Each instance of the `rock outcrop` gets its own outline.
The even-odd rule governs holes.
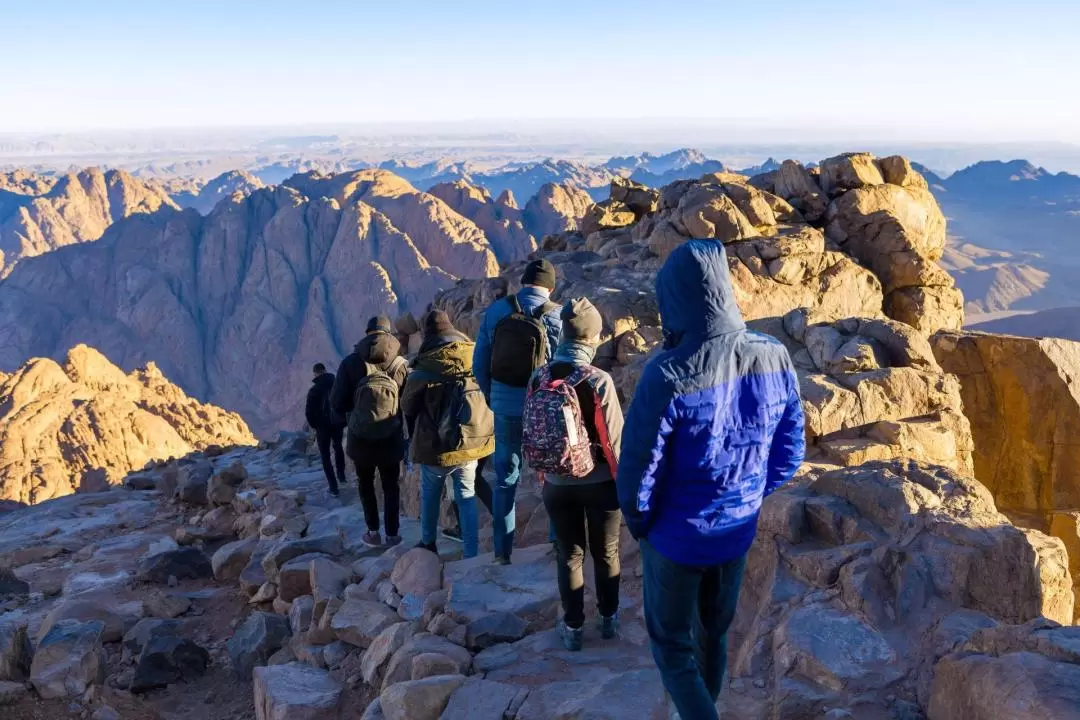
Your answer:
[[[523,213],[518,207],[512,194],[505,192],[495,201],[486,189],[471,184],[463,179],[450,183],[441,183],[429,188],[428,193],[440,199],[459,214],[475,223],[485,234],[499,262],[505,264],[524,259],[536,249],[536,241],[524,226]]]
[[[755,177],[753,183],[788,200],[811,223],[823,223],[829,240],[874,271],[883,286],[885,313],[926,333],[942,328],[959,329],[963,322],[963,300],[952,279],[937,263],[945,249],[945,219],[925,180],[904,157],[894,156],[878,160],[867,153],[854,153],[827,159],[812,173],[793,161],[786,161],[778,171]]]
[[[259,178],[246,171],[234,170],[220,175],[203,184],[172,193],[171,198],[180,208],[191,208],[203,215],[209,214],[220,201],[238,194],[243,198],[253,192],[266,186]]]
[[[126,375],[94,349],[79,345],[69,352],[63,366],[49,359],[32,359],[12,375],[0,380],[0,499],[32,504],[85,489],[97,490],[119,482],[126,474],[152,461],[183,456],[211,445],[228,446],[256,442],[240,416],[193,400],[169,382],[153,364]],[[99,476],[102,483],[88,486],[88,481]]]
[[[435,197],[418,191],[383,170],[333,176],[305,175],[292,178],[289,185],[255,191],[248,198],[226,198],[205,218],[190,210],[140,215],[115,223],[101,241],[56,251],[22,264],[0,286],[0,368],[10,372],[32,357],[59,357],[80,341],[97,348],[117,364],[128,369],[152,361],[189,394],[241,413],[260,436],[299,426],[311,365],[320,361],[332,367],[361,339],[369,316],[424,310],[437,291],[452,285],[454,274],[480,278],[495,272],[495,257],[482,230]]]
[[[548,235],[577,230],[579,222],[583,219],[589,208],[593,203],[592,199],[585,191],[570,183],[547,183],[541,187],[537,193],[528,200],[522,216],[526,227],[538,240]]]
[[[11,175],[0,186],[0,278],[6,277],[21,260],[43,254],[60,247],[98,240],[113,222],[131,215],[153,213],[163,207],[177,208],[174,203],[158,186],[145,183],[122,171],[90,168],[76,174],[70,173],[56,180],[35,179],[27,174]]]
[[[941,332],[932,338],[933,350],[942,366],[959,379],[965,411],[970,419],[975,443],[975,476],[990,489],[999,508],[1019,523],[1045,531],[1063,540],[1070,554],[1072,574],[1080,592],[1080,460],[1080,342],[1052,339],[1038,339],[973,332]]]

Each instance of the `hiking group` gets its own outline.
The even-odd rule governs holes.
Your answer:
[[[525,462],[538,475],[553,537],[563,615],[558,627],[564,644],[570,651],[583,648],[585,617],[584,553],[593,557],[599,632],[606,639],[619,633],[620,529],[624,522],[642,550],[645,624],[665,688],[682,720],[719,718],[716,708],[726,664],[726,642],[762,500],[794,475],[805,453],[803,418],[797,378],[787,350],[777,340],[747,330],[736,302],[721,242],[693,239],[672,252],[657,276],[656,287],[665,345],[646,365],[625,418],[612,377],[592,364],[604,328],[600,314],[586,297],[571,298],[561,306],[551,301],[557,273],[546,259],[528,263],[519,291],[493,303],[485,313],[475,343],[455,328],[444,311],[430,310],[422,320],[422,344],[410,367],[386,317],[372,318],[363,339],[332,376],[318,364],[307,404],[332,495],[344,479],[342,438],[355,465],[370,545],[399,544],[399,479],[402,459],[419,465],[421,477],[421,547],[434,551],[445,481],[450,480],[465,558],[478,555],[478,496],[492,514],[494,563],[510,564],[515,537],[516,492]],[[375,474],[383,487],[385,539],[381,536]],[[489,488],[480,469],[489,458],[495,472]]]

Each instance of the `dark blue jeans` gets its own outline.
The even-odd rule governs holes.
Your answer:
[[[522,467],[522,441],[523,429],[521,417],[496,415],[494,424],[495,438],[495,450],[493,461],[496,477],[492,499],[494,555],[510,559],[514,544],[516,525],[516,495]]]
[[[674,563],[659,553],[645,540],[640,543],[644,574],[644,607],[651,648],[665,687],[683,720],[712,720],[720,718],[715,706],[722,688],[726,664],[727,647],[726,634],[734,618],[746,560],[745,555],[723,564],[705,567],[694,567]]]

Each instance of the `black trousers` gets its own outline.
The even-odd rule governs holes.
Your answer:
[[[343,439],[344,427],[333,428],[316,428],[316,435],[317,445],[321,458],[323,469],[331,491],[336,493],[339,489],[339,483],[344,483],[346,478],[345,457],[343,445]],[[331,448],[333,452],[334,463],[331,462]]]
[[[399,459],[392,462],[375,465],[356,463],[360,497],[368,530],[374,532],[380,529],[378,501],[375,488],[375,476],[378,471],[383,493],[386,536],[395,536],[399,535],[400,490],[399,486],[401,465]]]
[[[598,608],[601,615],[610,617],[618,611],[620,578],[619,537],[622,518],[619,506],[615,481],[594,484],[564,485],[544,484],[543,500],[554,527],[558,557],[557,573],[565,623],[572,628],[581,627],[584,622],[584,579],[583,566],[587,546],[594,562]]]

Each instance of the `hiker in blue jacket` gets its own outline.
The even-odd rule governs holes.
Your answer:
[[[557,281],[555,268],[549,261],[541,259],[528,263],[522,277],[522,288],[515,294],[496,301],[486,311],[479,331],[473,357],[473,370],[477,381],[495,416],[495,450],[493,461],[496,477],[493,492],[493,538],[496,563],[509,564],[514,543],[516,524],[516,493],[522,465],[522,417],[528,380],[536,369],[550,362],[561,337],[561,307],[549,299]],[[535,321],[543,342],[530,344],[527,322]],[[508,324],[512,316],[524,318],[525,323]]]
[[[715,705],[721,690],[726,661],[726,633],[734,617],[746,556],[754,537],[761,501],[793,476],[805,455],[804,421],[797,377],[786,348],[773,338],[747,330],[733,294],[725,250],[717,240],[692,240],[674,250],[657,276],[656,287],[665,336],[665,351],[649,362],[636,389],[625,425],[617,483],[620,505],[631,534],[640,541],[644,574],[644,609],[652,650],[667,691],[683,720],[706,720],[719,717]]]

